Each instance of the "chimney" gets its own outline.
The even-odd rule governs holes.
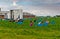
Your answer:
[[[11,20],[14,19],[13,10],[10,10],[10,16]]]
[[[1,9],[0,7],[0,11],[1,13]]]

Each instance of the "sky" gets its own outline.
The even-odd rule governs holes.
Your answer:
[[[51,16],[60,15],[60,0],[0,0],[0,8],[2,8],[3,12],[5,10],[9,10],[13,8],[14,8],[18,7],[23,9],[24,12],[28,12],[33,14],[37,16]],[[16,7],[14,7],[14,6],[15,6]]]

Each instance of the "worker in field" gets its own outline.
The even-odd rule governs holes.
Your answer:
[[[36,22],[36,19],[33,21]]]
[[[49,23],[48,19],[46,22],[47,23]]]
[[[30,26],[33,26],[33,21],[30,21]]]
[[[44,26],[48,26],[49,22],[47,19],[44,23]]]
[[[34,22],[34,26],[37,26],[37,20],[35,18]]]
[[[42,26],[42,22],[38,22],[38,26]]]

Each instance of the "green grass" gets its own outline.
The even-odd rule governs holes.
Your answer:
[[[50,20],[55,20],[56,24],[54,25],[50,24],[47,26],[40,26],[40,27],[32,25],[34,26],[30,27],[29,25],[30,21],[29,19],[26,19],[22,25],[18,24],[14,22],[9,22],[6,20],[1,21],[0,19],[0,39],[60,39],[60,18],[50,18],[47,20],[52,21]],[[44,17],[43,19],[45,19]],[[32,20],[34,20],[33,18]]]

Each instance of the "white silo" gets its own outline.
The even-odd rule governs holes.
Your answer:
[[[12,15],[13,13],[14,15],[13,14],[14,17],[13,18],[14,20],[19,19],[23,19],[23,13],[22,9],[13,9]]]
[[[23,12],[22,7],[17,5],[18,6],[11,6],[11,9],[9,10],[13,10],[14,16],[14,20],[19,19],[23,19]]]
[[[21,9],[19,9],[20,17],[20,19],[23,19],[23,10]]]

